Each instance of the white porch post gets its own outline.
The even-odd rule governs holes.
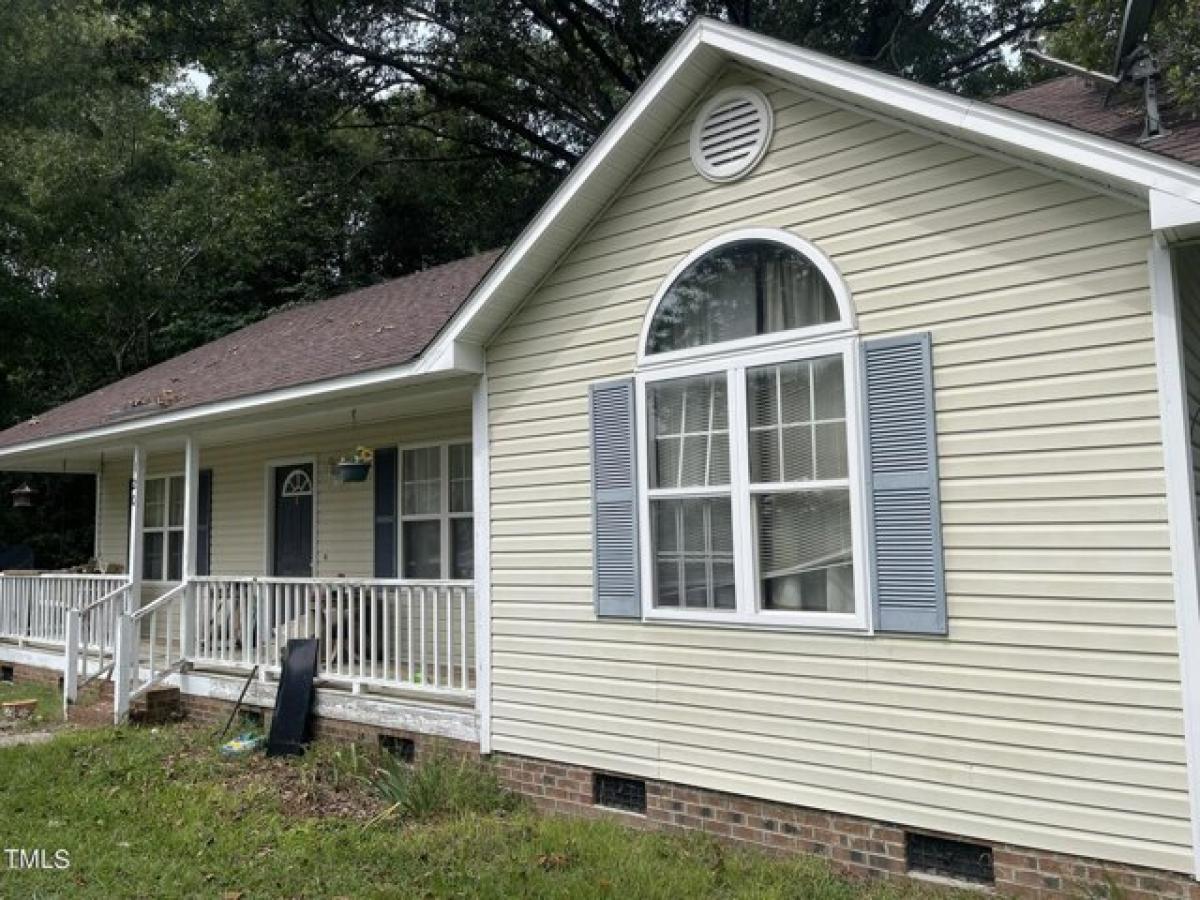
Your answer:
[[[196,576],[197,564],[197,552],[199,469],[199,450],[195,437],[190,435],[185,439],[184,494],[184,532],[182,556],[182,578],[186,586],[182,601],[181,616],[181,654],[186,661],[193,655],[193,602],[195,586],[191,583]]]
[[[474,529],[475,672],[476,678],[475,692],[479,734],[480,753],[491,753],[490,674],[491,652],[490,577],[490,483],[488,401],[487,376],[483,374],[474,388],[472,403],[472,462]]]
[[[130,582],[130,590],[127,595],[125,613],[132,613],[140,604],[144,555],[143,534],[146,464],[147,456],[141,444],[133,447],[132,482],[130,516],[130,534],[128,558],[128,571]]]
[[[69,706],[78,699],[79,649],[81,634],[81,613],[78,607],[68,609],[66,619],[63,685],[64,719],[66,718]]]

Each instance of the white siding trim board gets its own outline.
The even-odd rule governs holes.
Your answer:
[[[491,560],[492,526],[491,519],[491,462],[488,399],[488,380],[486,374],[481,377],[472,394],[472,413],[474,549],[474,574],[476,687],[475,692],[480,752],[486,754],[491,752],[491,719],[492,665]]]
[[[1151,292],[1161,411],[1177,629],[1191,815],[1193,874],[1200,879],[1200,589],[1195,481],[1192,466],[1180,313],[1170,247],[1162,237],[1156,235],[1150,249]]]

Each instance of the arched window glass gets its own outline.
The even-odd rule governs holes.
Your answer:
[[[281,497],[288,498],[307,496],[312,494],[312,482],[308,472],[302,469],[296,469],[289,473],[283,484],[281,491]]]
[[[836,298],[826,278],[808,257],[791,247],[775,241],[752,239],[725,244],[690,264],[664,294],[651,321],[645,352],[651,354],[680,350],[766,334],[837,322],[840,318]]]

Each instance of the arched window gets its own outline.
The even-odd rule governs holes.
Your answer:
[[[661,288],[644,326],[639,387],[642,475],[641,484],[644,583],[652,586],[647,615],[668,618],[711,617],[847,627],[865,626],[865,580],[856,560],[861,528],[857,511],[861,501],[856,389],[858,352],[849,297],[835,268],[822,254],[785,232],[738,233],[699,249],[680,264]]]
[[[309,496],[314,492],[311,477],[306,470],[298,468],[289,473],[283,483],[280,494],[281,498],[292,498]]]
[[[806,255],[790,245],[771,240],[752,238],[725,243],[693,260],[672,282],[657,304],[645,345],[645,354],[670,352],[779,332],[840,322],[838,303],[828,279]]]

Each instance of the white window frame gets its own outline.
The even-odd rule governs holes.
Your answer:
[[[184,472],[174,472],[146,477],[141,488],[148,493],[147,487],[151,481],[164,481],[163,498],[163,526],[148,526],[143,518],[142,533],[143,548],[142,553],[143,566],[142,581],[153,584],[175,584],[178,580],[169,579],[170,537],[171,532],[186,533],[186,522],[180,526],[170,526],[170,507],[171,481],[176,478],[184,478]],[[162,567],[155,577],[145,577],[145,537],[149,534],[161,534],[163,538]]]
[[[475,463],[472,439],[468,437],[441,441],[401,444],[397,446],[397,526],[396,533],[397,573],[401,579],[411,580],[405,574],[404,535],[404,522],[438,521],[440,525],[440,569],[439,580],[469,583],[474,578],[458,579],[452,578],[451,539],[451,521],[457,519],[474,519],[476,512],[453,512],[449,509],[450,491],[449,451],[451,446],[466,446],[470,462],[473,484],[475,476]],[[425,449],[439,449],[440,507],[438,513],[406,513],[404,506],[404,460],[406,452]],[[474,501],[472,490],[472,506]]]
[[[745,229],[726,234],[699,247],[678,264],[659,289],[643,323],[635,383],[640,559],[643,618],[650,621],[719,625],[775,626],[821,630],[870,631],[871,619],[865,478],[867,469],[863,436],[864,411],[860,385],[861,347],[847,289],[834,264],[812,246],[790,234],[772,229]],[[725,244],[749,240],[766,240],[790,246],[810,259],[830,284],[842,316],[839,322],[651,355],[645,352],[650,326],[663,298],[675,281],[694,261]],[[843,362],[848,463],[846,479],[750,485],[746,373],[748,369],[841,354]],[[758,560],[751,494],[810,490],[825,487],[849,488],[854,596],[854,613],[804,612],[762,609],[759,595]],[[730,496],[736,604],[733,610],[655,606],[655,576],[651,498],[722,496]],[[647,387],[663,381],[722,372],[727,380],[730,486],[651,489]]]

